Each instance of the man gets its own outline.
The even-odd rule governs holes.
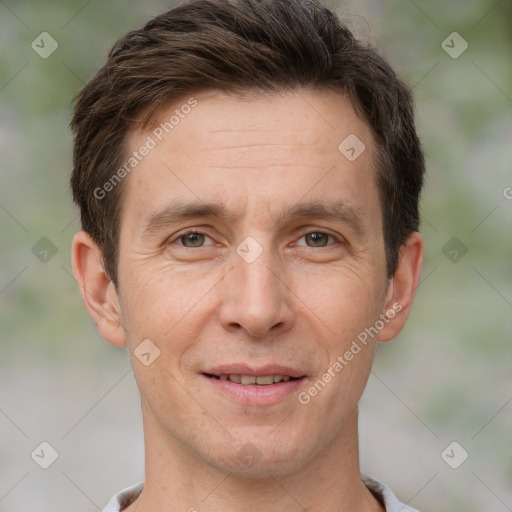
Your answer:
[[[369,376],[376,343],[390,340],[400,332],[409,313],[421,270],[423,243],[419,231],[418,201],[424,173],[423,155],[415,132],[410,92],[379,54],[356,39],[329,10],[310,0],[194,0],[163,14],[117,41],[102,69],[79,94],[72,123],[75,139],[72,191],[81,212],[83,230],[75,236],[72,248],[73,267],[85,304],[105,341],[128,348],[141,397],[146,457],[146,480],[113,496],[105,511],[338,511],[409,511],[384,484],[359,472],[357,405]]]

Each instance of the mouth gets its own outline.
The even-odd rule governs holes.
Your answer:
[[[204,375],[208,377],[226,381],[227,380],[236,384],[249,385],[266,386],[295,380],[299,380],[304,377],[295,378],[288,375],[273,374],[267,375],[256,376],[252,375],[230,374],[225,374],[217,375],[205,373]]]
[[[213,390],[221,395],[244,405],[271,405],[297,392],[307,378],[306,374],[299,370],[278,365],[269,365],[258,368],[251,367],[247,365],[226,365],[202,371],[202,375],[209,382]]]

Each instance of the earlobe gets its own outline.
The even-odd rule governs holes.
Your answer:
[[[72,243],[72,262],[73,272],[81,293],[84,303],[89,314],[94,321],[102,337],[110,343],[120,346],[126,345],[126,339],[123,327],[120,305],[114,285],[104,270],[101,250],[86,232],[80,231],[74,237]]]
[[[405,244],[401,247],[398,267],[390,283],[383,314],[387,316],[388,320],[384,328],[380,331],[377,339],[380,342],[385,342],[390,340],[397,336],[402,329],[410,312],[415,294],[420,280],[423,257],[423,240],[420,232],[415,232],[410,235]]]

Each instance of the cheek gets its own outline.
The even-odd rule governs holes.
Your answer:
[[[384,301],[384,293],[385,281],[376,280],[374,275],[355,272],[350,268],[340,268],[321,279],[317,276],[316,282],[303,281],[299,295],[307,307],[306,311],[311,322],[315,324],[314,331],[325,333],[319,340],[328,354],[326,360],[313,380],[309,396],[320,410],[319,417],[324,417],[326,413],[335,416],[333,426],[343,420],[338,415],[355,407],[366,384],[373,359],[377,337],[371,329],[379,318]],[[318,400],[312,398],[318,394],[324,396]]]
[[[378,280],[373,272],[364,272],[361,268],[357,268],[344,264],[328,270],[321,274],[306,276],[295,282],[296,294],[310,311],[309,316],[315,318],[317,323],[323,326],[336,348],[341,349],[347,341],[355,338],[360,332],[374,323],[380,313],[384,303],[385,293],[385,280]]]
[[[130,266],[130,271],[124,274],[122,283],[124,318],[129,329],[142,335],[145,329],[160,337],[179,324],[182,320],[186,321],[189,315],[201,301],[210,287],[208,277],[199,273],[184,272],[179,266],[173,266],[164,261],[158,265],[139,264]]]
[[[212,305],[213,290],[220,278],[213,272],[185,272],[185,268],[178,265],[171,271],[165,262],[158,265],[134,265],[124,276],[122,292],[123,300],[122,308],[127,340],[136,379],[143,395],[148,401],[161,400],[166,404],[172,395],[179,402],[186,401],[186,396],[181,397],[183,384],[189,381],[192,375],[188,370],[186,363],[197,350],[204,328],[214,309]],[[148,370],[137,358],[137,349],[143,341],[148,339],[158,347],[158,357]]]
[[[306,403],[312,413],[308,418],[315,418],[320,422],[318,426],[329,433],[342,427],[347,416],[347,411],[352,411],[359,401],[366,385],[373,360],[377,338],[370,329],[379,318],[381,302],[375,300],[367,292],[367,288],[356,279],[348,280],[339,279],[326,289],[322,299],[318,299],[312,294],[304,302],[315,305],[310,308],[314,314],[309,314],[309,318],[314,318],[319,330],[321,327],[326,334],[323,338],[324,347],[328,353],[328,360],[313,378],[310,386],[301,397],[301,403]]]

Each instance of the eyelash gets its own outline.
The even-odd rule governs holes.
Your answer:
[[[330,233],[318,230],[305,231],[307,232],[302,233],[298,239],[299,240],[309,234],[319,234],[326,235],[331,238],[336,242],[344,245],[345,241],[335,236]],[[166,243],[166,245],[170,245],[177,241],[181,240],[181,238],[186,236],[190,234],[195,234],[207,236],[211,239],[207,234],[200,231],[194,230],[189,230],[180,233]],[[325,246],[319,247],[308,246],[304,244],[304,246],[312,249],[317,248],[326,248],[333,244],[332,243]],[[187,247],[181,244],[180,247],[191,249],[200,249],[206,246],[196,247],[198,248]]]

